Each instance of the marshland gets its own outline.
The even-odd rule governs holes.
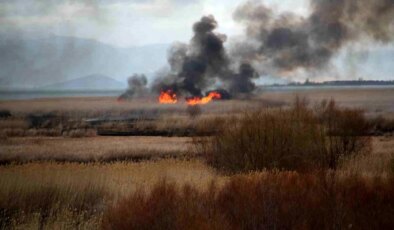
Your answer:
[[[114,98],[37,99],[0,102],[1,111],[10,113],[1,118],[0,180],[1,186],[1,223],[3,228],[80,228],[84,229],[163,228],[193,228],[203,222],[198,228],[213,229],[283,228],[314,228],[318,225],[329,229],[333,223],[340,227],[373,228],[392,226],[394,165],[393,110],[394,92],[389,89],[336,89],[323,91],[271,92],[263,93],[250,100],[218,100],[198,107],[198,112],[190,112],[186,104],[164,105],[153,99],[119,102]],[[100,134],[103,128],[114,132]],[[122,130],[129,135],[118,135]],[[315,211],[323,206],[322,213]]]
[[[392,0],[151,0],[126,1],[75,0],[0,1],[0,229],[102,229],[107,230],[138,229],[214,229],[218,230],[293,229],[394,229],[394,5]]]

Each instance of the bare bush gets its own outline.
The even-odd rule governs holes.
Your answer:
[[[371,130],[371,134],[376,135],[390,134],[394,134],[394,119],[389,119],[383,117],[383,116],[379,116],[369,120],[368,122],[370,126]]]
[[[0,118],[7,118],[11,117],[12,114],[11,113],[9,110],[1,109],[0,110]]]
[[[229,172],[235,172],[250,171],[275,168],[280,169],[304,171],[326,168],[336,169],[342,160],[355,155],[370,151],[370,139],[361,135],[367,127],[362,111],[337,108],[333,102],[323,106],[317,112],[309,108],[305,100],[296,99],[292,108],[287,110],[263,111],[247,113],[229,120],[218,135],[210,138],[199,139],[195,144],[197,151],[202,152],[208,163],[215,168]]]
[[[387,181],[380,179],[371,180],[359,177],[311,174],[299,174],[291,172],[267,172],[259,174],[232,177],[229,182],[222,187],[212,185],[206,190],[202,191],[192,186],[185,186],[179,189],[173,183],[161,182],[156,185],[150,193],[137,192],[122,200],[107,210],[103,218],[102,229],[343,229],[347,228],[362,229],[390,229],[394,223],[394,180]]]

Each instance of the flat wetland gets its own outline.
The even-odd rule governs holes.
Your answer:
[[[222,119],[240,115],[247,111],[266,110],[280,110],[288,108],[296,96],[305,97],[311,106],[325,99],[334,99],[339,106],[362,109],[369,119],[394,119],[394,88],[316,89],[289,91],[267,91],[247,100],[236,100],[216,101],[201,108],[198,114],[188,113],[186,104],[182,102],[175,105],[159,105],[155,98],[119,102],[113,97],[94,97],[48,98],[21,100],[0,100],[0,111],[8,111],[11,115],[0,118],[0,196],[6,194],[10,197],[13,191],[19,191],[22,198],[31,191],[39,191],[43,187],[55,188],[73,194],[89,190],[88,187],[93,187],[101,200],[94,209],[97,214],[91,214],[87,217],[78,214],[77,218],[65,210],[63,214],[56,215],[45,221],[46,227],[95,229],[101,226],[103,213],[107,207],[133,192],[143,189],[147,191],[161,180],[171,181],[180,186],[190,184],[201,190],[208,189],[211,183],[224,184],[231,176],[208,166],[193,144],[198,136],[215,131],[215,126],[220,124]],[[372,136],[372,154],[358,156],[341,165],[338,171],[342,173],[355,173],[367,177],[389,177],[394,157],[394,137],[391,131]],[[134,135],[130,136],[98,135],[98,130],[148,130],[152,132],[168,131],[166,135]],[[18,218],[11,216],[12,221],[3,223],[21,228],[36,228],[42,224],[40,216]],[[73,223],[78,217],[83,222]],[[95,120],[100,120],[99,124],[91,124]],[[183,129],[187,129],[187,135],[183,135]],[[66,193],[61,196],[69,197]]]

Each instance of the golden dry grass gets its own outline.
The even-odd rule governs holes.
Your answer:
[[[44,163],[31,163],[20,165],[10,165],[0,167],[0,207],[13,208],[17,211],[21,209],[25,213],[7,213],[12,218],[10,225],[20,229],[35,229],[44,224],[46,228],[89,229],[97,229],[101,221],[101,216],[107,205],[115,202],[120,198],[141,188],[150,190],[153,185],[164,179],[175,182],[180,186],[188,183],[204,190],[213,181],[224,182],[227,178],[218,175],[202,162],[198,160],[161,160],[137,163],[125,162],[118,162],[110,164],[94,163],[90,164],[70,163],[61,164],[48,162]],[[6,222],[3,218],[8,216],[1,212],[8,211],[2,209],[0,213],[0,222]],[[50,215],[43,221],[41,216],[47,209]],[[77,206],[81,203],[88,206]]]
[[[266,92],[260,95],[260,98],[267,100],[272,100],[281,101],[289,103],[293,101],[295,96],[308,98],[312,103],[319,102],[325,99],[334,99],[339,105],[354,108],[359,108],[364,109],[367,113],[367,115],[381,115],[387,118],[394,118],[394,88],[383,88],[365,89],[361,88],[343,89],[318,89],[314,89],[281,91],[276,91]]]
[[[110,115],[114,116],[119,115],[126,115],[131,113],[129,112],[138,112],[143,114],[145,112],[155,113],[159,112],[165,114],[187,114],[187,104],[182,102],[177,104],[165,105],[160,104],[154,99],[136,99],[132,101],[119,102],[116,98],[108,97],[87,97],[83,98],[60,98],[21,100],[8,100],[0,101],[0,109],[8,110],[15,114],[43,113],[54,112],[77,116],[88,117],[92,117],[104,115]],[[202,109],[205,114],[210,113],[218,114],[227,112],[242,111],[245,109],[252,109],[256,107],[269,106],[273,105],[270,102],[262,100],[228,100],[224,101],[216,101],[206,105]]]
[[[19,160],[32,162],[21,164],[11,164],[0,166],[0,195],[5,203],[42,201],[45,205],[47,190],[60,193],[51,206],[55,206],[62,202],[71,204],[64,206],[58,215],[53,215],[45,225],[47,229],[62,228],[70,229],[74,228],[89,229],[99,228],[101,221],[103,210],[118,199],[143,187],[148,191],[163,178],[180,186],[190,184],[200,189],[207,189],[212,181],[224,184],[230,178],[215,171],[198,158],[193,158],[190,142],[191,138],[165,137],[85,137],[80,138],[42,137],[9,137],[0,141],[0,160]],[[33,113],[55,112],[75,118],[129,115],[135,112],[139,114],[149,113],[160,114],[160,119],[154,126],[164,130],[170,127],[184,127],[206,122],[205,126],[211,128],[218,124],[214,117],[231,115],[272,105],[280,107],[280,101],[290,103],[294,98],[294,92],[266,92],[258,100],[244,101],[226,101],[216,102],[203,107],[203,115],[191,121],[187,115],[185,104],[171,105],[158,105],[155,100],[138,100],[131,102],[117,102],[115,98],[85,98],[43,99],[19,101],[0,101],[0,109],[10,110],[17,118],[0,122],[0,129],[27,129],[23,116]],[[350,90],[309,90],[297,93],[301,96],[307,96],[313,102],[334,97],[340,105],[365,108],[370,115],[382,115],[394,118],[394,93],[392,89],[355,89]],[[343,164],[339,170],[344,174],[353,173],[368,177],[388,177],[394,157],[394,136],[373,137],[373,150],[370,155],[357,157]],[[99,211],[86,218],[84,212],[77,212],[77,216],[70,208],[77,199],[86,202],[97,194],[98,198],[94,205]],[[34,212],[26,220],[10,225],[20,229],[39,228],[42,223],[39,212]],[[143,160],[151,159],[150,161],[132,162],[124,159]],[[177,159],[160,159],[171,156]],[[111,163],[102,161],[118,160]],[[50,162],[40,162],[34,160],[44,160]],[[55,162],[55,160],[64,161],[64,163]],[[140,123],[142,127],[147,124]]]
[[[341,105],[349,107],[365,108],[368,112],[389,117],[394,117],[394,88],[363,88],[327,89],[322,89],[288,90],[268,91],[264,92],[256,98],[252,100],[236,100],[222,101],[211,103],[202,107],[204,114],[210,113],[219,114],[229,112],[239,112],[248,109],[260,108],[266,106],[280,106],[282,102],[289,103],[293,101],[295,95],[308,98],[313,102],[317,102],[326,99],[333,99]],[[128,102],[120,102],[112,97],[86,97],[82,98],[56,98],[21,100],[0,100],[0,109],[8,110],[15,114],[58,112],[82,116],[99,116],[104,114],[123,115],[133,111],[157,111],[169,114],[186,114],[186,103],[180,103],[173,105],[162,105],[158,104],[156,99],[138,99]]]
[[[349,161],[344,163],[342,169],[356,174],[361,175],[373,177],[386,177],[393,173],[390,168],[393,160],[394,160],[394,136],[388,136],[386,137],[377,137],[373,138],[372,145],[372,153],[368,155],[364,156],[359,156]]]
[[[34,196],[34,200],[40,200],[45,204],[48,189],[58,191],[59,195],[53,203],[49,203],[49,208],[56,210],[57,205],[61,202],[63,207],[48,218],[44,224],[46,228],[64,228],[97,229],[101,224],[103,212],[107,210],[107,206],[119,199],[143,188],[148,193],[155,185],[164,179],[181,187],[187,184],[205,191],[214,180],[218,185],[224,185],[231,177],[219,174],[200,160],[196,159],[183,160],[171,159],[163,160],[138,162],[92,163],[83,164],[79,163],[35,162],[31,163],[4,166],[0,166],[0,194],[9,200],[29,205],[29,201],[22,197],[29,197]],[[359,173],[363,176],[372,177],[387,176],[389,172],[387,162],[394,158],[393,150],[394,142],[394,137],[377,137],[373,140],[375,148],[372,154],[354,159],[340,169],[343,175],[350,173]],[[21,229],[38,229],[43,223],[39,213],[25,213],[24,216],[16,216],[13,220],[12,226]],[[76,201],[87,202],[97,196],[97,200],[93,200],[94,206],[93,213],[87,209],[70,211]],[[148,143],[154,139],[143,137],[130,137],[135,142]],[[85,138],[79,139],[67,139],[69,145],[75,141],[84,142]],[[123,140],[116,137],[103,138],[106,139],[114,139],[113,143]]]
[[[32,184],[55,184],[66,185],[71,184],[78,186],[87,183],[103,186],[105,190],[115,197],[127,194],[142,186],[148,189],[151,186],[164,178],[182,185],[188,183],[204,188],[213,180],[222,180],[227,177],[218,175],[213,170],[198,159],[192,160],[186,160],[167,159],[163,160],[139,162],[92,163],[87,164],[75,163],[68,163],[60,164],[52,162],[34,163],[30,163],[19,165],[0,166],[1,188],[4,189],[8,186],[28,186]]]
[[[99,137],[77,138],[51,137],[15,137],[0,141],[0,161],[16,161],[23,162],[39,160],[54,161],[74,161],[81,162],[121,160],[125,159],[138,160],[167,157],[175,157],[186,156],[192,153],[189,151],[191,139],[186,137],[176,137],[172,138],[168,137]]]

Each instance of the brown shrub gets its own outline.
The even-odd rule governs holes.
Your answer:
[[[0,110],[0,118],[8,118],[12,116],[11,112],[9,110],[1,109]]]
[[[244,114],[240,117],[228,120],[219,134],[213,137],[199,139],[194,142],[198,152],[202,152],[208,163],[218,169],[229,172],[241,172],[276,168],[280,169],[306,171],[313,169],[329,168],[336,169],[341,160],[360,153],[369,151],[370,141],[368,137],[360,136],[368,126],[364,126],[365,120],[362,112],[357,110],[339,109],[332,102],[329,107],[325,106],[317,112],[308,108],[306,101],[301,100],[297,98],[292,108],[288,110],[262,111]]]
[[[388,133],[394,133],[394,119],[389,119],[383,117],[383,116],[380,116],[373,118],[368,121],[369,124],[371,129],[371,134],[376,135],[380,135]]]
[[[300,174],[291,172],[268,172],[254,175],[233,177],[229,182],[222,187],[212,186],[204,192],[187,185],[179,190],[175,185],[164,181],[156,185],[149,194],[140,191],[117,203],[104,214],[102,225],[104,229],[342,229],[346,228],[363,229],[390,229],[394,224],[394,180],[370,179],[351,176],[344,176],[340,177],[335,175]]]
[[[155,185],[149,195],[141,189],[130,196],[120,201],[108,210],[103,218],[103,229],[223,229],[223,221],[219,221],[221,216],[215,216],[215,210],[210,210],[215,204],[214,200],[215,196],[216,188],[212,185],[210,189],[204,193],[191,186],[187,185],[179,191],[174,183],[168,183],[164,180]]]
[[[391,159],[389,163],[389,171],[392,177],[394,177],[394,159]]]
[[[320,122],[325,128],[325,132],[327,135],[326,142],[327,140],[327,150],[325,164],[332,169],[336,169],[341,159],[354,155],[369,152],[371,151],[371,144],[370,137],[366,136],[370,130],[370,126],[365,118],[362,110],[343,108],[338,108],[334,100],[327,101],[325,100],[321,102],[320,108],[316,114]]]

